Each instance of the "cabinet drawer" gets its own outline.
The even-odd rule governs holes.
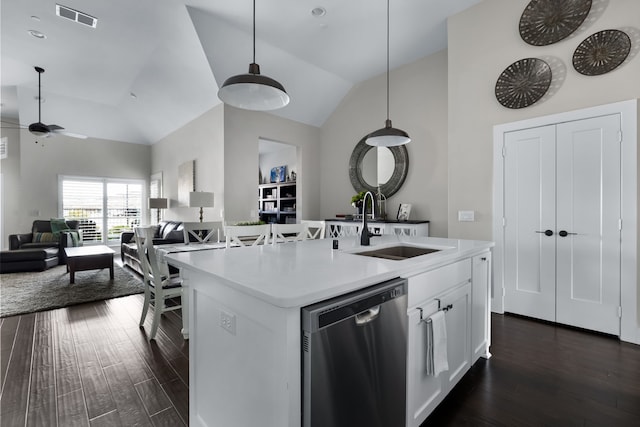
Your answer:
[[[414,276],[408,278],[408,307],[411,308],[424,301],[430,298],[447,291],[457,285],[471,279],[471,259],[465,259],[455,263],[441,267],[437,269]]]

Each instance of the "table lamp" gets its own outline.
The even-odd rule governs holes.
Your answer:
[[[168,199],[166,198],[149,198],[149,208],[152,209],[156,209],[157,211],[157,221],[159,224],[161,215],[160,209],[166,209],[168,206]]]
[[[189,207],[200,207],[200,216],[199,218],[200,222],[203,222],[203,207],[214,207],[214,193],[210,192],[189,192]]]

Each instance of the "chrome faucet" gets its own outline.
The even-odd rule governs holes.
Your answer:
[[[373,195],[370,191],[367,191],[363,199],[363,219],[361,233],[361,238],[360,240],[361,246],[370,246],[370,237],[374,236],[374,234],[370,233],[367,223],[367,196],[370,196],[371,200],[372,218],[375,218],[375,199]]]

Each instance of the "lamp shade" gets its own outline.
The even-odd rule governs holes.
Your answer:
[[[393,128],[392,125],[391,120],[387,119],[385,127],[375,131],[368,135],[366,141],[365,141],[367,145],[382,147],[387,147],[403,145],[408,143],[412,140],[407,133],[401,129]]]
[[[149,198],[149,208],[154,209],[166,209],[168,206],[168,199],[166,198]]]
[[[253,63],[249,67],[249,74],[244,74],[236,75],[227,79],[219,90],[218,97],[226,104],[242,109],[260,111],[266,111],[278,109],[287,105],[290,99],[283,86],[277,81],[269,77],[260,74],[259,64]]]
[[[189,192],[189,207],[214,207],[214,193],[210,192]]]

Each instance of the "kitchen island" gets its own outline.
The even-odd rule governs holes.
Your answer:
[[[370,247],[360,247],[358,238],[339,239],[339,249],[334,250],[330,239],[222,250],[178,253],[167,255],[167,261],[181,269],[186,294],[189,299],[190,369],[190,424],[197,426],[301,426],[301,308],[398,277],[408,278],[408,298],[407,425],[418,425],[442,399],[479,356],[489,357],[489,310],[490,242],[417,237],[382,236],[372,238]],[[437,377],[423,375],[421,317],[440,309],[440,305],[450,301],[455,308],[447,313],[451,320],[450,370]],[[354,253],[400,243],[435,248],[438,252],[398,261],[358,255]]]

